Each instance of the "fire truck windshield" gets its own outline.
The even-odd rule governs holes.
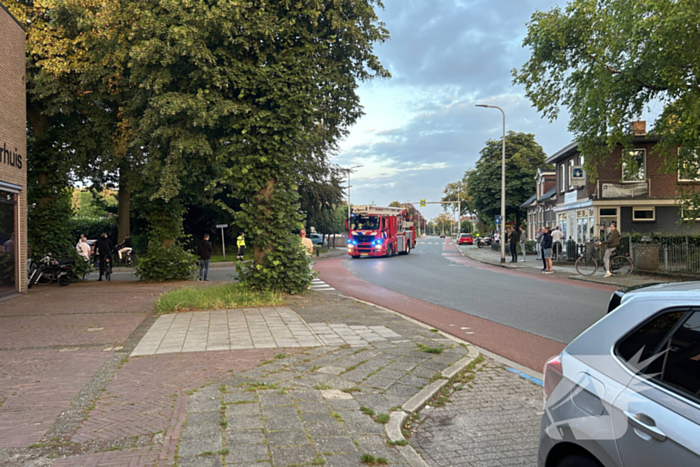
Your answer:
[[[352,223],[351,228],[354,230],[376,230],[380,229],[380,219],[375,216],[357,216],[352,219]]]

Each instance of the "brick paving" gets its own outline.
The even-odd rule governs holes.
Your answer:
[[[510,371],[491,359],[486,359],[484,365],[474,372],[474,379],[452,394],[448,403],[443,407],[422,410],[422,419],[414,436],[409,440],[431,466],[479,467],[494,466],[519,466],[532,467],[537,465],[537,455],[539,428],[544,403],[542,388]]]

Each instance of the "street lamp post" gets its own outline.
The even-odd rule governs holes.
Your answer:
[[[358,165],[345,169],[348,173],[347,178],[347,196],[348,214],[347,219],[348,217],[348,228],[350,227],[351,219],[351,215],[350,192],[350,175],[354,169],[360,168],[364,166],[362,165]]]
[[[490,105],[480,104],[476,107],[493,108],[500,110],[503,116],[503,129],[502,152],[502,166],[501,189],[501,233],[500,237],[501,247],[501,263],[505,263],[505,197],[506,193],[505,188],[505,174],[506,168],[505,164],[506,142],[506,118],[505,113],[501,107]]]

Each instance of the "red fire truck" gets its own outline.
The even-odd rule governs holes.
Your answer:
[[[416,237],[413,219],[408,213],[406,209],[391,207],[379,207],[366,205],[353,207],[349,225],[345,224],[348,231],[348,253],[352,258],[367,257],[393,256],[397,254],[409,254],[416,243]]]

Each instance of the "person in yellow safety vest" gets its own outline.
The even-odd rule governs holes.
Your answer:
[[[241,261],[243,260],[244,255],[246,246],[245,241],[245,235],[246,234],[242,233],[237,237],[237,242],[238,252],[237,259]]]

